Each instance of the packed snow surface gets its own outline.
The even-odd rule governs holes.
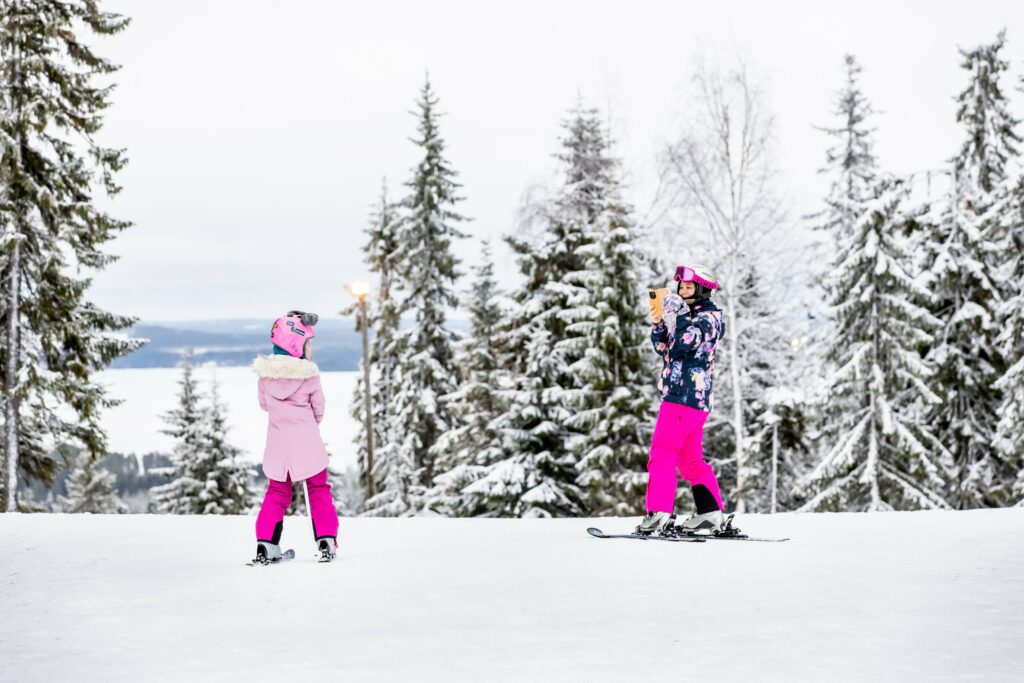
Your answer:
[[[782,544],[715,541],[699,544],[589,538],[586,526],[623,532],[635,519],[565,520],[344,519],[337,563],[316,564],[307,521],[290,518],[282,546],[296,548],[298,559],[278,566],[252,568],[252,517],[0,515],[0,681],[439,681],[1020,680],[1024,657],[1024,509],[965,512],[744,516],[736,521],[749,534],[792,537]]]

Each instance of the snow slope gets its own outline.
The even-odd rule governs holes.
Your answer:
[[[750,533],[793,537],[784,544],[729,543],[682,544],[594,539],[584,534],[589,520],[343,519],[340,562],[327,566],[314,563],[305,519],[287,521],[284,544],[297,549],[298,559],[280,566],[253,569],[242,565],[252,554],[251,517],[0,515],[0,606],[0,681],[291,681],[308,680],[399,681],[966,680],[1020,680],[1024,659],[1024,509],[970,512],[747,516],[739,524]],[[628,520],[596,520],[606,530],[624,529]]]

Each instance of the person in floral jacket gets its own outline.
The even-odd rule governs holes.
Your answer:
[[[665,312],[676,312],[675,328],[671,333],[661,317],[654,317],[651,338],[654,349],[663,359],[663,368],[659,378],[659,389],[662,401],[652,439],[648,467],[649,477],[646,498],[647,514],[637,528],[637,533],[647,535],[657,532],[665,532],[675,523],[674,508],[678,472],[690,484],[697,513],[682,523],[684,531],[720,531],[725,523],[721,494],[715,473],[702,454],[703,428],[713,405],[712,396],[716,347],[725,334],[723,313],[710,298],[719,286],[706,268],[699,266],[679,266],[676,270],[677,293],[666,298]]]

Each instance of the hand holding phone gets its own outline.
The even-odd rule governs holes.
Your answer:
[[[664,301],[669,292],[666,287],[661,289],[656,289],[648,290],[649,304],[649,312],[651,321],[655,323],[662,322],[664,314]]]

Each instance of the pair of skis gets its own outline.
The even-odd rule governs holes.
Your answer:
[[[267,566],[275,564],[279,564],[293,559],[297,556],[293,548],[285,551],[278,557],[271,559],[267,559],[265,555],[261,556],[258,549],[256,558],[245,564],[250,567],[259,566]],[[334,547],[323,548],[326,539],[320,539],[318,546],[319,556],[317,560],[318,563],[328,563],[333,561],[337,558],[336,547],[337,549],[336,540]]]
[[[789,538],[772,538],[750,537],[732,526],[732,515],[730,515],[722,532],[705,534],[690,532],[684,532],[678,528],[673,528],[673,533],[668,535],[655,534],[649,535],[643,535],[635,533],[619,534],[608,534],[597,528],[591,527],[586,530],[593,537],[605,539],[616,538],[670,542],[680,542],[703,543],[709,540],[724,540],[758,542],[786,542]],[[268,566],[274,564],[278,564],[294,559],[296,555],[292,548],[283,552],[280,558],[267,562],[250,561],[246,566]]]
[[[296,555],[294,549],[288,549],[282,553],[280,557],[270,560],[262,561],[255,559],[247,563],[245,565],[251,567],[260,566],[268,566],[285,562],[294,559]]]
[[[733,515],[729,515],[722,531],[705,533],[684,531],[678,527],[671,527],[671,533],[663,535],[659,534],[644,535],[635,533],[617,534],[608,534],[597,528],[591,527],[586,530],[589,534],[597,538],[620,538],[672,542],[705,542],[709,540],[724,540],[758,542],[784,542],[790,540],[786,538],[769,538],[751,537],[732,526]]]
[[[260,561],[255,559],[245,564],[247,566],[251,567],[262,566],[268,566],[282,563],[288,561],[293,560],[296,556],[294,549],[285,550],[280,557],[273,560],[265,561]],[[318,563],[327,563],[335,560],[332,556],[331,560],[325,559],[322,556],[317,559]]]

